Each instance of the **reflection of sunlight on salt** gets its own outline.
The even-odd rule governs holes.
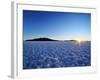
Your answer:
[[[81,40],[77,40],[77,44],[79,45],[83,42]]]
[[[82,45],[80,44],[85,40],[81,39],[77,39],[76,41],[78,45]]]
[[[81,42],[80,38],[79,40],[77,40],[78,43],[82,43]]]

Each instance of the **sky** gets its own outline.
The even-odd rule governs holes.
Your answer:
[[[83,38],[85,40],[90,40],[91,28],[91,14],[89,13],[78,13],[72,12],[74,13],[70,12],[59,12],[43,11],[37,11],[27,10],[23,10],[23,34],[24,40],[38,38],[43,37],[59,40],[75,40],[81,38]]]

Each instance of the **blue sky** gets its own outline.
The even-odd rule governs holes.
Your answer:
[[[58,40],[70,40],[74,39],[83,38],[86,40],[90,40],[91,26],[91,14],[89,13],[79,13],[63,12],[58,12],[42,11],[35,11],[27,10],[23,10],[23,32],[24,40],[29,39],[37,38],[41,37],[45,37]]]

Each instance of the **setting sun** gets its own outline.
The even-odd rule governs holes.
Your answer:
[[[83,41],[80,39],[78,39],[77,42],[80,43]]]
[[[83,41],[85,40],[82,38],[78,38],[80,39],[76,39],[76,40],[79,44]]]

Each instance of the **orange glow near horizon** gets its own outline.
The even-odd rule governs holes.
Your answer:
[[[79,39],[77,41],[79,44],[83,41]]]
[[[79,38],[75,40],[79,43],[79,44],[84,41],[86,40],[83,38]]]

